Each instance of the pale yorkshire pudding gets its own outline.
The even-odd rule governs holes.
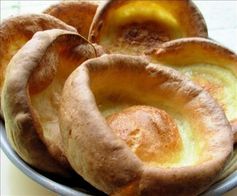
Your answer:
[[[187,0],[180,1],[180,0],[165,1],[155,0],[108,0],[97,12],[93,20],[89,35],[90,41],[97,43],[114,53],[133,54],[141,54],[145,51],[155,48],[164,42],[178,38],[187,37],[206,37],[208,36],[206,24],[203,17],[196,6],[191,1]]]
[[[233,149],[233,134],[223,111],[207,92],[173,69],[149,63],[142,58],[116,54],[112,54],[89,60],[85,62],[70,75],[64,85],[60,108],[60,128],[67,158],[73,168],[87,181],[100,190],[108,194],[116,195],[197,195],[209,187],[216,179],[224,166]]]
[[[235,138],[235,142],[237,142],[237,69],[237,55],[231,51],[214,42],[213,41],[201,38],[184,38],[164,43],[159,49],[153,51],[150,55],[151,61],[175,68],[186,75],[189,78],[209,92],[217,101],[224,110],[228,120],[230,121]],[[226,176],[237,169],[237,149],[236,147],[233,155],[232,160],[226,167],[226,168],[220,177],[220,179]]]
[[[31,39],[34,34],[38,31],[41,31],[51,29],[64,29],[69,31],[76,32],[76,29],[68,25],[54,17],[44,14],[26,14],[28,15],[23,15],[9,18],[3,21],[0,26],[0,83],[0,94],[5,77],[6,68],[11,59],[14,55],[27,41]]]
[[[59,130],[58,119],[58,110],[61,93],[64,83],[69,74],[82,62],[89,58],[96,56],[94,48],[91,44],[78,34],[62,30],[56,29],[54,30],[49,30],[36,33],[31,40],[26,43],[16,54],[11,60],[7,68],[5,81],[3,86],[2,97],[2,107],[7,135],[12,146],[22,159],[34,167],[44,171],[62,174],[66,174],[71,168],[64,154],[61,135]]]
[[[185,74],[186,76],[194,81],[209,92],[219,103],[224,110],[228,119],[231,123],[233,125],[233,129],[237,129],[237,83],[237,55],[233,52],[225,48],[219,44],[213,41],[201,38],[182,38],[165,43],[155,50],[148,54],[151,61],[160,63],[166,66],[169,66],[174,68]]]
[[[89,29],[92,22],[94,16],[96,12],[97,8],[98,5],[90,1],[84,1],[80,0],[82,1],[69,1],[61,2],[57,4],[51,6],[43,12],[45,13],[53,16],[58,18],[68,24],[76,28],[79,34],[80,34],[86,38],[88,37]]]

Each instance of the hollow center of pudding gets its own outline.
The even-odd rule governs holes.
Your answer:
[[[155,23],[156,22],[150,21],[145,21],[147,22],[140,23],[136,22],[124,25],[120,27],[118,33],[120,43],[121,42],[125,42],[134,45],[141,45],[141,44],[145,46],[154,46],[172,39],[172,35],[170,34],[168,29],[164,25]]]
[[[174,163],[179,162],[182,154],[181,152],[183,147],[182,141],[177,127],[174,121],[166,112],[155,107],[147,106],[133,106],[111,115],[106,118],[109,125],[116,134],[123,140],[124,140],[134,153],[144,162],[150,165],[164,165],[167,163],[171,164]]]
[[[237,120],[237,101],[236,97],[237,93],[237,79],[233,72],[223,67],[207,64],[193,64],[193,65],[178,67],[176,68],[183,73],[188,77],[194,81],[206,90],[217,100],[219,104],[223,109],[224,110],[229,121],[232,121]]]
[[[66,42],[67,45],[68,46],[64,47],[60,44],[65,43],[65,41],[59,40],[64,38],[58,38],[59,41],[46,51],[46,55],[42,58],[40,63],[34,71],[31,76],[29,83],[29,93],[31,104],[38,121],[39,121],[42,128],[38,129],[42,138],[41,139],[47,144],[48,148],[51,153],[56,154],[57,159],[62,159],[56,152],[64,152],[63,147],[62,140],[60,132],[59,123],[59,109],[62,90],[65,82],[69,75],[84,61],[91,56],[94,57],[94,48],[93,48],[85,43],[81,44],[75,39],[70,39],[74,42],[79,44],[75,47],[72,47],[74,43]]]
[[[104,22],[105,24],[101,30],[100,43],[108,49],[113,52],[128,53],[132,53],[139,54],[143,50],[151,49],[150,47],[154,48],[161,43],[177,38],[182,37],[185,33],[180,29],[180,25],[173,13],[163,5],[156,2],[148,1],[132,1],[125,4],[115,8],[107,14],[106,20]],[[139,49],[136,48],[139,46]]]

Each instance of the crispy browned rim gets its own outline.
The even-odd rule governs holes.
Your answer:
[[[86,38],[88,37],[89,29],[94,16],[96,12],[97,8],[98,5],[92,2],[88,1],[67,1],[65,2],[61,2],[57,4],[51,6],[43,12],[45,13],[53,16],[72,26],[76,28],[79,34],[80,34]]]
[[[214,63],[219,62],[219,60],[223,59],[223,62],[229,61],[236,62],[237,60],[237,56],[234,52],[229,49],[225,48],[224,46],[219,43],[214,41],[214,40],[204,38],[196,37],[193,37],[189,38],[182,38],[174,40],[164,43],[158,48],[153,50],[153,51],[147,53],[147,55],[154,55],[158,57],[162,63],[164,57],[164,61],[169,63],[169,59],[167,58],[165,59],[166,56],[172,54],[172,55],[177,53],[185,49],[185,47],[189,47],[191,48],[193,46],[201,48],[204,51],[200,55],[204,56],[204,52],[209,52],[212,54],[209,58],[201,59],[202,60],[206,60],[206,62],[212,61],[210,62]],[[187,64],[189,63],[185,61],[188,59],[177,59],[180,60],[180,64]],[[199,63],[200,61],[199,59],[195,59],[195,63]],[[170,58],[170,63],[172,63],[174,59]]]
[[[232,127],[234,134],[235,143],[237,143],[237,123],[236,123],[232,125]]]
[[[46,171],[66,175],[70,169],[65,157],[61,162],[62,157],[57,157],[49,151],[49,146],[42,139],[42,126],[36,111],[32,107],[29,89],[33,91],[35,89],[40,90],[43,84],[47,86],[51,81],[54,76],[55,72],[54,73],[55,68],[58,64],[54,65],[55,61],[52,61],[52,55],[57,52],[62,51],[61,55],[63,55],[77,46],[88,42],[78,35],[78,34],[62,30],[56,29],[36,33],[31,40],[24,45],[11,60],[7,69],[6,80],[3,87],[2,98],[2,107],[5,120],[6,130],[8,138],[12,146],[22,159],[34,167]],[[59,155],[64,156],[64,152],[60,152]]]
[[[98,9],[92,23],[89,34],[89,40],[95,43],[99,43],[100,41],[100,34],[102,27],[103,29],[104,22],[109,12],[113,9],[127,3],[128,2],[134,0],[109,0],[101,6]],[[206,23],[201,13],[194,3],[190,0],[186,0],[182,1],[178,1],[176,2],[182,4],[183,4],[187,6],[188,10],[181,10],[187,15],[184,17],[189,17],[193,20],[190,21],[190,28],[191,26],[193,33],[188,37],[195,37],[193,36],[202,37],[208,37],[208,33]],[[172,3],[177,3],[175,2],[173,1]]]
[[[52,16],[44,14],[25,14],[27,15],[22,15],[14,17],[9,18],[3,21],[0,26],[0,83],[0,94],[2,87],[4,81],[6,68],[11,59],[14,55],[27,41],[31,39],[34,34],[39,31],[50,29],[62,29],[74,32],[77,30],[66,24],[60,20]]]
[[[115,194],[119,193],[131,195],[141,194],[146,195],[172,195],[179,194],[184,195],[197,194],[205,190],[208,186],[212,184],[216,177],[223,167],[232,150],[232,139],[231,129],[227,121],[223,112],[211,97],[203,90],[172,69],[149,63],[141,58],[122,55],[105,55],[98,58],[89,60],[84,63],[71,74],[64,86],[60,111],[61,119],[61,132],[63,137],[68,159],[74,169],[86,180],[99,189],[109,194]],[[121,79],[128,70],[130,74],[147,73],[148,77],[157,78],[157,83],[150,88],[151,93],[162,83],[174,97],[178,95],[190,103],[193,98],[201,104],[203,109],[206,110],[204,123],[207,128],[210,119],[213,131],[212,139],[210,138],[210,142],[220,142],[225,145],[220,145],[215,149],[207,149],[214,153],[219,152],[218,156],[213,157],[213,159],[195,166],[189,166],[178,168],[169,168],[165,169],[144,165],[122,140],[116,136],[106,123],[96,104],[94,95],[91,89],[91,74],[103,74],[103,71],[114,69],[121,72]],[[173,81],[173,85],[168,85]],[[192,111],[190,107],[188,111]]]

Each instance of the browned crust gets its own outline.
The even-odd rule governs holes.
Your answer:
[[[232,126],[232,128],[234,135],[235,144],[237,144],[237,120],[233,122],[231,122]]]
[[[187,35],[187,37],[208,37],[207,27],[204,19],[200,11],[199,10],[192,1],[188,0],[183,0],[185,1],[176,1],[168,2],[168,3],[170,7],[175,6],[179,8],[175,16],[179,21],[180,25],[183,25],[183,28],[186,29]],[[130,1],[134,1],[132,0],[110,0],[105,3],[103,7],[102,5],[98,10],[93,20],[90,31],[89,36],[89,40],[95,43],[100,43],[101,32],[103,28],[103,26],[107,24],[105,23],[106,19],[111,20],[107,18],[107,17],[109,13]],[[162,3],[160,4],[164,3],[166,2],[160,2]]]
[[[126,142],[126,143],[139,158],[144,162],[148,164],[154,163],[161,164],[174,162],[178,160],[182,151],[183,145],[179,131],[177,126],[175,122],[171,116],[166,112],[155,107],[144,105],[136,105],[124,109],[118,112],[112,114],[106,117],[107,122],[116,135]]]
[[[97,8],[98,5],[92,2],[88,1],[67,1],[65,2],[61,2],[57,4],[51,6],[43,12],[45,13],[53,16],[72,26],[76,28],[79,34],[80,34],[86,38],[88,37],[89,29],[94,16],[96,12]]]
[[[227,60],[229,62],[236,63],[237,59],[237,55],[232,51],[228,49],[219,43],[215,41],[209,39],[194,37],[192,38],[182,38],[170,41],[162,44],[159,48],[155,49],[152,51],[147,53],[147,55],[154,55],[154,58],[159,58],[162,63],[163,59],[168,63],[170,62],[172,64],[174,58],[168,58],[168,56],[176,56],[180,54],[182,54],[183,51],[188,50],[194,49],[199,51],[200,53],[196,55],[202,56],[201,60],[197,59],[196,58],[197,63],[204,60],[214,63],[219,62],[219,64],[222,64],[218,61],[220,60],[224,61],[226,65]],[[185,61],[189,59],[182,58],[184,59],[178,59],[180,63],[185,64],[190,63]],[[207,58],[203,58],[207,53],[212,54]]]
[[[61,132],[64,139],[68,159],[74,169],[86,180],[99,189],[107,193],[116,195],[121,192],[124,195],[195,195],[200,193],[213,183],[215,179],[222,169],[232,151],[233,139],[230,126],[223,112],[213,99],[203,90],[172,69],[149,63],[141,58],[122,55],[105,55],[98,58],[89,60],[84,63],[70,75],[64,86],[60,111],[61,119]],[[192,113],[188,115],[195,115],[194,119],[203,119],[203,128],[207,130],[208,137],[205,137],[212,147],[207,146],[206,151],[212,154],[212,159],[194,166],[187,166],[179,168],[168,168],[164,169],[145,165],[134,155],[125,143],[115,135],[109,127],[99,111],[95,101],[95,96],[91,90],[92,80],[90,76],[96,77],[98,73],[102,78],[107,70],[117,70],[116,73],[120,72],[122,78],[123,74],[128,73],[133,77],[143,74],[148,75],[141,81],[146,81],[151,77],[155,82],[151,84],[150,89],[147,93],[152,93],[157,89],[161,90],[165,87],[166,97],[170,92],[173,96],[166,99],[170,100],[180,100],[180,107]],[[131,84],[127,84],[128,89]],[[112,85],[108,83],[103,85]],[[109,78],[114,77],[110,75]]]
[[[9,18],[3,21],[0,26],[0,57],[1,55],[0,64],[0,93],[1,91],[5,76],[5,72],[8,64],[13,56],[27,41],[31,39],[34,34],[38,31],[41,31],[49,29],[62,29],[74,32],[77,32],[74,28],[66,24],[55,17],[44,14],[27,14]]]
[[[36,33],[31,40],[24,45],[11,60],[8,67],[5,81],[2,93],[2,108],[5,121],[6,130],[8,138],[12,146],[22,159],[34,167],[44,171],[51,172],[59,174],[68,175],[70,168],[64,153],[55,147],[51,150],[50,147],[57,144],[58,141],[54,141],[54,143],[48,144],[42,136],[43,128],[35,110],[34,109],[31,104],[31,93],[28,88],[30,85],[31,88],[38,88],[37,85],[41,86],[40,82],[47,86],[48,84],[43,81],[48,80],[56,74],[49,69],[56,68],[57,69],[58,64],[54,65],[55,62],[53,58],[57,58],[54,53],[61,51],[60,55],[66,55],[68,50],[72,49],[81,44],[89,43],[77,34],[72,32],[56,29]],[[38,76],[35,72],[41,72]],[[56,134],[54,138],[58,138]],[[45,80],[39,80],[43,78]]]

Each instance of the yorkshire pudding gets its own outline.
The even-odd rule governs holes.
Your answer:
[[[178,70],[194,81],[209,92],[213,97],[217,100],[224,110],[228,119],[237,130],[237,85],[237,55],[231,51],[223,47],[217,43],[210,40],[205,39],[201,38],[184,38],[175,40],[165,43],[148,55],[151,57],[151,61],[160,63],[164,65],[172,67]]]
[[[232,126],[232,129],[235,135],[235,142],[237,142],[237,84],[237,55],[231,51],[214,42],[213,41],[201,38],[183,38],[164,43],[156,50],[150,53],[151,61],[175,68],[184,74],[209,92],[217,101],[223,109]],[[222,178],[237,169],[237,147],[236,149],[231,162],[226,167],[227,170],[219,177]]]
[[[97,8],[98,5],[92,2],[88,1],[64,1],[66,2],[61,2],[57,4],[51,6],[43,12],[45,13],[53,16],[76,28],[79,34],[80,34],[86,38],[88,37],[89,29],[92,22],[94,16],[96,12]]]
[[[58,110],[61,93],[64,83],[69,74],[82,62],[89,58],[96,56],[95,51],[92,45],[78,34],[62,30],[56,29],[54,30],[49,30],[36,33],[31,40],[26,43],[16,54],[10,62],[7,69],[5,81],[3,86],[2,97],[2,107],[7,135],[11,144],[20,157],[28,163],[36,168],[49,172],[64,174],[71,168],[64,154],[58,122]]]
[[[28,15],[23,15],[9,18],[3,21],[0,26],[0,83],[0,94],[1,92],[3,83],[5,78],[5,74],[6,68],[11,59],[14,55],[27,41],[31,39],[34,34],[38,31],[41,31],[51,29],[62,29],[74,32],[77,30],[54,17],[44,14],[26,14]]]
[[[178,0],[167,1],[153,0],[110,0],[106,3],[98,10],[92,24],[89,35],[90,41],[97,43],[114,53],[133,54],[141,54],[146,51],[155,48],[164,42],[178,38],[187,37],[208,37],[207,28],[203,17],[196,6],[189,0],[182,1]]]
[[[86,61],[70,75],[64,85],[60,108],[60,128],[66,155],[72,167],[87,181],[97,188],[108,194],[115,195],[191,195],[200,193],[213,183],[223,168],[233,149],[233,134],[223,111],[207,92],[173,69],[149,63],[143,58],[114,54],[104,56]]]

